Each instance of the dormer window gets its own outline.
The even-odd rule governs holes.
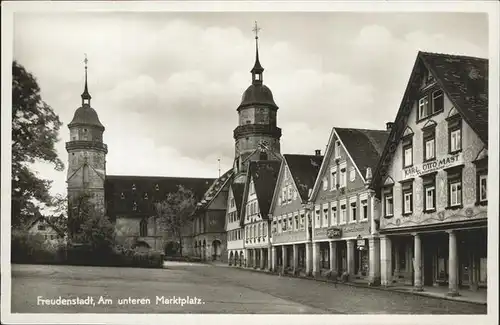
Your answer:
[[[146,193],[148,192],[144,193],[144,199],[147,200],[148,200],[148,193]]]
[[[134,184],[132,184],[132,190],[135,191],[136,189],[136,185]]]
[[[125,199],[125,196],[123,192],[121,194],[121,198],[122,200]]]
[[[132,210],[135,211],[137,210],[137,203],[135,202],[133,202],[133,205]]]
[[[156,184],[155,186],[155,190],[158,191],[159,191],[159,184]]]

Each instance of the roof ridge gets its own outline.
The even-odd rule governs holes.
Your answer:
[[[377,129],[359,128],[355,128],[337,127],[333,127],[337,130],[339,129],[342,130],[350,130],[365,131],[369,131],[386,132],[391,132],[385,129]]]
[[[453,54],[446,53],[436,52],[418,51],[422,54],[425,55],[430,55],[446,57],[456,57],[472,59],[487,61],[489,59],[480,57],[467,55]]]

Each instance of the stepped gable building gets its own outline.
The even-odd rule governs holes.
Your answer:
[[[414,286],[418,291],[428,286],[447,286],[450,295],[457,295],[458,287],[468,287],[475,291],[479,286],[486,286],[487,280],[488,127],[488,59],[433,53],[419,52],[389,138],[371,184],[382,201],[382,216],[380,221],[381,247],[381,277],[383,286],[403,282]]]
[[[377,229],[379,201],[374,198],[373,193],[368,187],[372,174],[372,170],[376,168],[389,134],[388,130],[379,130],[344,128],[334,127],[331,133],[323,162],[310,197],[310,203],[312,222],[312,254],[313,258],[312,269],[313,275],[320,275],[330,270],[339,275],[347,272],[351,278],[362,278],[375,285],[380,282]]]
[[[240,226],[244,228],[244,246],[246,250],[246,266],[251,267],[265,269],[269,267],[271,254],[270,253],[271,246],[270,237],[271,233],[270,228],[269,215],[271,203],[279,172],[281,162],[276,160],[262,160],[258,161],[251,161],[248,169],[243,196],[240,222]]]
[[[197,198],[201,198],[214,180],[209,178],[159,177],[129,176],[114,176],[106,174],[106,155],[108,151],[107,145],[103,141],[103,135],[105,128],[100,122],[97,112],[90,104],[91,96],[88,89],[87,78],[87,65],[85,65],[85,82],[84,91],[82,95],[82,106],[77,109],[72,120],[68,125],[70,133],[70,141],[66,143],[66,147],[69,159],[68,163],[67,186],[69,201],[69,216],[71,216],[76,200],[84,194],[88,194],[93,204],[104,213],[106,213],[115,224],[117,236],[119,239],[132,245],[140,245],[153,249],[163,251],[165,246],[163,233],[160,232],[155,218],[154,203],[163,199],[168,193],[176,191],[179,184],[193,191]]]
[[[237,183],[245,184],[249,163],[253,161],[268,160],[280,160],[280,146],[281,130],[277,125],[277,113],[278,107],[275,102],[271,90],[263,82],[263,69],[259,57],[258,34],[259,29],[257,24],[254,29],[255,35],[256,54],[254,66],[251,70],[252,83],[243,94],[241,102],[237,108],[239,124],[233,131],[233,135],[235,142],[235,155],[233,167],[216,180],[198,203],[195,215],[193,240],[188,248],[190,253],[203,259],[222,260],[226,261],[229,257],[226,234],[227,204],[229,197],[230,184]],[[237,228],[230,229],[237,234]]]
[[[284,154],[270,210],[272,217],[272,262],[270,266],[274,272],[286,268],[293,269],[294,274],[305,273],[311,266],[312,254],[310,242],[309,221],[307,206],[309,194],[313,187],[323,160],[320,150],[316,150],[315,155],[292,154]]]

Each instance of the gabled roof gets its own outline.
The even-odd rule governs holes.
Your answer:
[[[358,129],[348,128],[341,128],[335,127],[335,130],[340,140],[360,172],[363,179],[365,178],[367,168],[375,169],[381,156],[389,135],[389,131],[385,130]]]
[[[25,225],[27,231],[28,230],[38,221],[44,221],[61,236],[64,237],[65,233],[51,220],[54,218],[47,217],[37,213],[37,214],[28,221],[27,220],[26,227]]]
[[[406,120],[411,111],[411,102],[419,87],[420,69],[422,65],[432,73],[439,85],[468,125],[473,129],[486,146],[488,142],[488,60],[483,58],[424,52],[419,51],[395,120],[383,152],[376,169],[370,186],[375,189],[381,185],[382,179],[387,173],[387,169],[391,161],[395,149],[406,127]]]
[[[255,191],[257,198],[261,215],[265,221],[268,217],[269,211],[276,185],[281,165],[281,161],[270,160],[262,161],[250,161],[245,188],[244,195],[247,195],[250,182],[253,179]],[[242,202],[246,202],[246,197],[244,197]],[[243,218],[241,218],[241,223],[243,223]]]
[[[158,176],[136,176],[114,175],[107,175],[105,182],[105,194],[108,214],[112,219],[117,215],[150,215],[154,214],[153,206],[155,201],[159,201],[164,200],[167,194],[177,191],[179,184],[192,191],[197,200],[201,199],[203,195],[213,182],[213,178],[164,177]],[[137,205],[134,211],[134,201]],[[125,195],[121,197],[122,192]]]
[[[231,180],[234,173],[234,171],[232,168],[227,171],[221,176],[213,181],[213,182],[210,186],[206,191],[201,199],[197,204],[196,208],[195,213],[200,210],[207,208],[210,204],[217,196],[221,191],[229,182]]]
[[[424,64],[432,73],[443,90],[466,121],[478,135],[483,142],[487,145],[488,141],[488,59],[465,56],[424,52],[419,52],[417,59],[421,59]]]
[[[312,189],[320,169],[323,160],[323,156],[312,155],[292,154],[284,154],[283,156],[289,169],[291,175],[294,181],[300,196],[303,201],[307,201],[309,193],[309,189]]]
[[[243,199],[243,195],[245,184],[243,183],[234,183],[230,186],[232,187],[233,195],[238,213],[239,214],[241,210],[242,201]]]

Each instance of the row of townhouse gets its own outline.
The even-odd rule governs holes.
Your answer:
[[[409,284],[419,290],[426,286],[448,286],[450,294],[456,294],[461,286],[474,290],[487,284],[488,119],[488,60],[479,58],[419,52],[398,112],[394,122],[389,122],[384,130],[373,130],[333,127],[324,156],[317,150],[315,155],[281,155],[281,161],[251,161],[244,182],[230,184],[226,217],[227,257],[230,264],[309,276],[346,276],[376,285]]]

